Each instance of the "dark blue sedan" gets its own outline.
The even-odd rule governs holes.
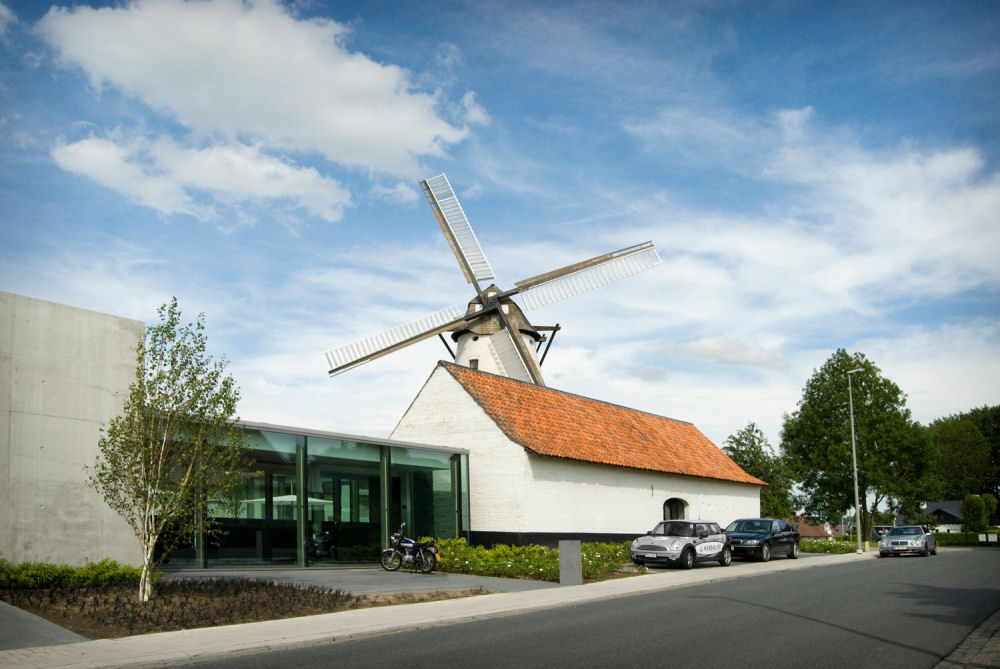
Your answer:
[[[791,526],[783,520],[764,518],[752,518],[733,521],[725,530],[730,543],[734,557],[755,559],[766,562],[774,555],[785,555],[793,559],[798,558],[800,551],[800,536],[796,527]]]

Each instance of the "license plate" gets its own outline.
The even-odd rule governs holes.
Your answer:
[[[654,553],[646,553],[645,552],[644,557],[649,558],[655,558],[658,556]]]

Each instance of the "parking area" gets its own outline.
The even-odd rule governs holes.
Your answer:
[[[290,569],[228,569],[182,570],[165,572],[163,578],[167,580],[225,578],[249,578],[271,582],[292,583],[303,586],[319,586],[358,595],[368,595],[406,592],[449,591],[480,588],[492,592],[514,592],[559,587],[558,583],[448,573],[437,571],[427,574],[405,570],[388,572],[374,566],[353,568],[323,568],[319,567]]]

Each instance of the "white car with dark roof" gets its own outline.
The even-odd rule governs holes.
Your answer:
[[[716,561],[723,566],[729,566],[732,561],[732,551],[725,533],[716,522],[697,520],[666,520],[657,524],[654,529],[633,540],[630,549],[630,556],[635,565],[656,564],[691,569],[697,562]]]

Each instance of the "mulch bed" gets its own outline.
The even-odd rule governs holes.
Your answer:
[[[116,638],[141,634],[272,620],[378,606],[413,603],[488,594],[484,589],[406,593],[383,595],[356,595],[320,587],[306,587],[241,578],[235,579],[185,580],[162,582],[156,586],[153,597],[147,602],[139,601],[137,585],[117,585],[69,588],[0,589],[0,600],[44,618],[89,639]]]

